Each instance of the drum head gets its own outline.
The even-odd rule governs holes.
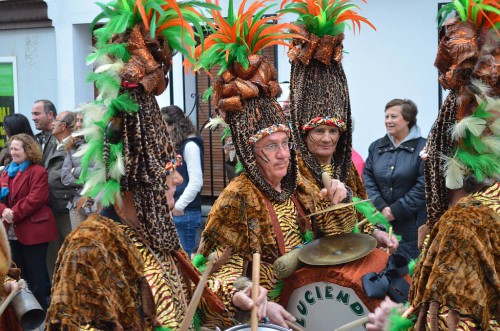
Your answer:
[[[284,328],[280,326],[269,324],[259,324],[258,329],[258,331],[277,331],[275,330],[284,331],[289,331],[289,329]],[[238,325],[225,330],[227,331],[250,331],[252,327],[248,324],[244,324],[242,325]]]
[[[299,260],[306,264],[313,265],[335,265],[350,262],[366,256],[376,248],[377,242],[375,238],[369,235],[357,233],[345,233],[318,239],[304,246],[300,251],[298,255]]]

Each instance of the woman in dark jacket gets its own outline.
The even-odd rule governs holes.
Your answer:
[[[417,106],[410,100],[394,99],[385,106],[385,122],[387,135],[373,142],[369,148],[369,155],[366,162],[363,174],[363,180],[369,197],[380,212],[391,222],[394,232],[402,236],[398,250],[398,253],[411,260],[419,255],[417,244],[418,227],[426,222],[425,194],[423,165],[423,161],[419,154],[425,146],[427,140],[421,137],[420,130],[416,124]]]
[[[57,238],[57,230],[55,219],[49,206],[49,197],[48,174],[40,164],[42,160],[42,153],[38,141],[26,134],[18,134],[10,138],[10,153],[13,161],[5,168],[0,177],[0,211],[3,223],[6,228],[12,250],[12,256],[15,263],[21,270],[21,275],[27,282],[31,290],[44,310],[47,308],[46,295],[50,294],[50,285],[46,262],[48,242]]]

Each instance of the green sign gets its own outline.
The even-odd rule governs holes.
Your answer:
[[[13,63],[5,62],[7,63],[0,63],[0,146],[3,146],[5,143],[5,134],[3,124],[3,120],[6,115],[11,114],[15,112],[14,105],[14,68]]]

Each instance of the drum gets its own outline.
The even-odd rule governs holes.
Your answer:
[[[297,318],[297,323],[303,326],[306,330],[323,331],[329,331],[365,316],[379,305],[382,300],[372,299],[365,295],[362,283],[362,276],[370,272],[380,272],[384,270],[390,256],[384,251],[376,248],[368,255],[352,262],[331,266],[307,266],[297,271],[291,276],[283,280],[284,286],[280,303]],[[362,331],[364,327],[360,327],[354,330]]]
[[[270,331],[274,330],[285,331],[289,331],[289,329],[284,328],[280,326],[269,324],[259,324],[258,329],[258,331]],[[241,324],[243,325],[238,325],[225,330],[227,331],[248,331],[252,330],[250,324]]]

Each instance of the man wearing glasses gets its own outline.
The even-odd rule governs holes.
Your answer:
[[[71,139],[71,135],[74,129],[76,121],[74,113],[68,111],[64,111],[56,116],[52,123],[52,135],[57,141],[57,145],[53,146],[53,150],[49,151],[50,155],[46,162],[46,169],[48,173],[48,178],[50,197],[50,202],[52,210],[56,218],[59,234],[58,239],[50,242],[47,254],[47,265],[49,273],[49,277],[52,277],[58,252],[65,238],[72,231],[69,213],[68,204],[73,194],[73,188],[63,185],[61,178],[61,174],[62,168],[66,154],[65,145]]]
[[[321,201],[328,201],[332,204],[336,204],[347,198],[347,189],[339,180],[333,180],[329,190],[322,191],[299,174],[295,148],[285,116],[276,100],[259,98],[254,101],[242,112],[234,112],[226,115],[239,160],[243,164],[244,172],[232,180],[212,206],[199,250],[205,257],[215,250],[219,257],[217,264],[221,266],[210,278],[209,285],[224,302],[229,312],[236,316],[238,310],[248,311],[254,306],[247,290],[236,291],[239,285],[232,285],[239,279],[237,283],[246,282],[239,277],[250,275],[252,253],[261,252],[260,278],[261,290],[258,302],[260,318],[267,317],[272,323],[286,327],[286,321],[295,321],[294,317],[278,304],[279,294],[267,303],[266,294],[277,288],[278,280],[273,267],[275,260],[311,239],[314,234],[323,230],[315,228],[327,223],[322,219],[334,217],[338,211],[321,214],[314,218],[303,217],[318,210]],[[212,323],[220,327],[232,323],[227,320],[205,323],[208,327]],[[347,213],[354,217],[353,209],[347,209]]]

